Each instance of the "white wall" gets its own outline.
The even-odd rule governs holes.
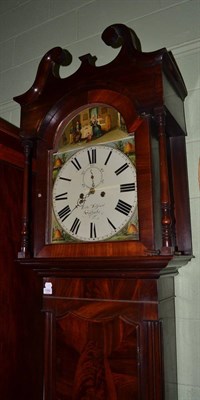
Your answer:
[[[106,27],[113,23],[124,23],[135,30],[141,41],[143,51],[152,51],[163,47],[172,50],[180,68],[188,90],[188,96],[185,104],[188,134],[187,143],[192,221],[194,254],[195,258],[186,266],[180,270],[180,274],[175,278],[176,294],[177,337],[179,400],[200,400],[200,243],[199,239],[200,221],[200,194],[198,180],[198,165],[200,154],[200,6],[200,0],[27,0],[0,0],[0,116],[19,126],[19,106],[12,101],[13,97],[23,93],[31,86],[34,80],[38,64],[44,53],[55,46],[65,47],[73,54],[74,60],[73,65],[60,72],[62,76],[70,75],[80,65],[78,57],[89,52],[98,57],[97,65],[104,64],[111,60],[117,52],[108,47],[102,42],[100,35]]]

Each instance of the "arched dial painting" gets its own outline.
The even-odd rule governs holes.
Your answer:
[[[137,240],[139,236],[137,200],[137,186],[136,165],[134,133],[128,133],[123,117],[115,108],[102,104],[96,104],[84,108],[76,112],[72,119],[66,123],[58,143],[57,151],[53,153],[51,158],[52,168],[52,194],[51,235],[49,239],[51,243],[68,242],[87,242]]]

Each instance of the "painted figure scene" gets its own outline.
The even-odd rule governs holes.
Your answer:
[[[91,144],[91,142],[95,140],[96,143],[101,142],[115,140],[127,136],[127,131],[125,123],[123,118],[119,112],[113,108],[104,105],[100,106],[90,108],[86,108],[74,117],[67,125],[62,135],[59,145],[59,150],[64,150],[69,147],[71,148],[76,147],[80,145]]]

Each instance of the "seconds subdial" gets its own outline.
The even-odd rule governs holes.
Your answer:
[[[83,187],[86,187],[94,190],[97,187],[104,181],[103,176],[103,169],[99,168],[96,166],[90,166],[84,171],[83,172]]]

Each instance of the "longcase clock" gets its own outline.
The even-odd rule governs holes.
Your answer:
[[[192,258],[191,232],[185,140],[186,133],[183,104],[187,93],[183,80],[172,54],[164,48],[150,53],[142,52],[139,39],[132,30],[120,23],[106,28],[101,37],[107,45],[120,48],[117,57],[107,65],[95,66],[96,57],[89,54],[80,57],[81,65],[73,75],[62,79],[59,75],[59,67],[71,63],[71,54],[58,47],[52,49],[42,58],[33,86],[24,94],[14,99],[21,105],[21,135],[25,150],[26,164],[24,179],[24,193],[21,248],[19,252],[19,263],[34,269],[44,280],[43,309],[45,319],[44,400],[88,400],[96,398],[100,400],[156,400],[167,399],[167,385],[170,380],[176,381],[175,328],[173,302],[173,275]],[[163,305],[172,299],[172,310],[168,320],[172,321],[170,338],[167,334]],[[37,168],[33,178],[30,173],[31,156]],[[168,354],[171,350],[174,369],[170,366]],[[173,398],[177,398],[175,384]]]

